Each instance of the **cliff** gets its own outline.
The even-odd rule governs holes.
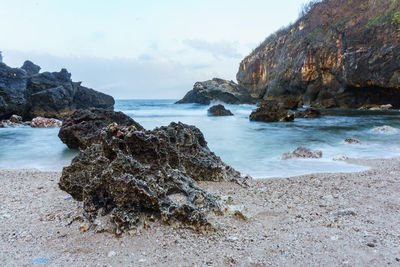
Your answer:
[[[273,99],[282,100],[288,96],[297,97],[305,103],[322,107],[358,107],[365,104],[392,104],[395,108],[400,108],[400,0],[325,0],[311,3],[304,15],[299,18],[294,24],[270,36],[263,42],[248,56],[241,62],[237,76],[239,85],[245,87],[253,97],[261,99]]]
[[[40,67],[27,60],[21,68],[12,68],[3,63],[0,63],[0,119],[8,119],[11,115],[16,114],[28,119],[39,116],[46,117],[63,118],[71,114],[78,109],[84,109],[92,107],[108,109],[113,109],[115,100],[110,96],[85,87],[79,83],[71,81],[71,75],[65,68],[58,72],[47,72],[39,73]]]

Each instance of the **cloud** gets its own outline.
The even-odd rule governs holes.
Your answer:
[[[193,49],[211,54],[214,58],[219,59],[223,57],[230,58],[241,58],[242,56],[238,51],[234,43],[225,41],[214,42],[210,42],[203,40],[189,39],[183,40],[183,42],[186,46],[187,46]]]

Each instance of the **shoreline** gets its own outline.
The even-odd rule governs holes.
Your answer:
[[[348,159],[349,163],[372,167],[366,171],[351,173],[321,173],[285,178],[268,178],[251,180],[247,189],[231,183],[199,182],[200,186],[223,197],[229,197],[248,219],[238,218],[230,214],[219,216],[211,214],[209,220],[216,230],[200,233],[187,228],[166,226],[156,222],[150,224],[136,236],[125,234],[120,238],[108,233],[83,232],[80,221],[67,226],[71,219],[78,214],[79,203],[71,199],[68,194],[58,189],[59,172],[44,172],[32,169],[0,169],[0,179],[3,185],[0,189],[0,195],[3,200],[0,211],[0,243],[4,250],[0,251],[0,261],[7,266],[15,265],[28,266],[36,260],[46,260],[51,265],[92,265],[101,266],[132,265],[139,266],[180,264],[184,266],[196,264],[201,265],[321,265],[365,265],[400,264],[400,158],[387,159]]]

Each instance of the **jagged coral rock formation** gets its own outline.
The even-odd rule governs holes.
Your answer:
[[[73,198],[84,202],[84,209],[91,222],[95,224],[96,218],[107,215],[116,232],[127,231],[138,228],[145,217],[153,216],[165,222],[177,222],[197,226],[207,225],[207,212],[214,210],[220,210],[220,205],[217,197],[200,188],[195,181],[236,181],[240,179],[240,173],[225,164],[209,150],[203,135],[198,128],[180,123],[172,123],[165,127],[157,128],[151,131],[139,130],[134,126],[119,126],[114,123],[103,129],[98,143],[93,144],[82,151],[73,160],[70,166],[63,169],[62,176],[59,183],[60,188],[71,194]]]
[[[284,99],[289,96],[300,97],[306,105],[310,104],[321,107],[359,107],[365,104],[391,104],[395,107],[400,108],[400,0],[324,0],[312,5],[309,11],[295,23],[287,28],[269,37],[247,57],[241,62],[237,77],[239,85],[247,88],[253,97],[268,99]]]

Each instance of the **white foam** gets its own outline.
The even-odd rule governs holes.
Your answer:
[[[371,131],[376,134],[398,134],[400,133],[400,129],[396,128],[386,125],[382,126],[381,126],[373,128]]]

